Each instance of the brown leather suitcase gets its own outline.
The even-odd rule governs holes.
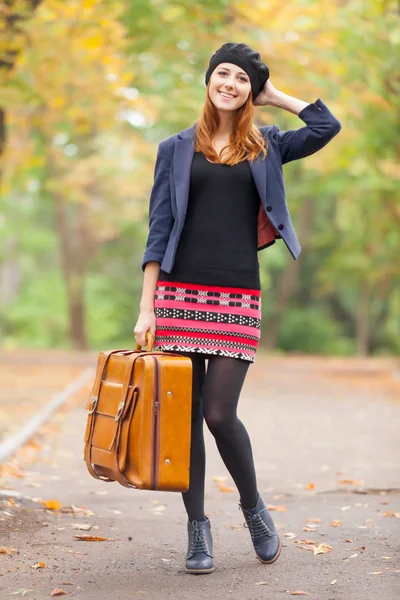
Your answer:
[[[96,377],[87,405],[88,409],[84,455],[88,470],[93,477],[107,481],[117,481],[123,486],[141,489],[183,492],[189,489],[191,426],[192,364],[191,358],[168,352],[153,352],[151,343],[148,351],[142,352],[139,345],[135,350],[117,350],[99,353]]]

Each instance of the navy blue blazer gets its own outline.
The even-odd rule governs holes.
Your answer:
[[[299,113],[299,117],[307,125],[296,130],[281,131],[277,125],[260,127],[259,131],[267,139],[267,157],[248,162],[261,200],[259,218],[258,251],[274,243],[277,236],[282,238],[294,259],[300,255],[301,248],[292,224],[286,199],[282,165],[291,161],[303,158],[312,154],[324,147],[341,129],[341,124],[319,97],[315,102],[308,105]],[[149,210],[149,232],[142,263],[142,271],[149,260],[159,262],[162,270],[170,273],[173,267],[178,244],[184,225],[188,201],[191,163],[195,153],[194,144],[196,123],[189,128],[164,140],[159,144],[154,173],[154,181],[150,197]]]

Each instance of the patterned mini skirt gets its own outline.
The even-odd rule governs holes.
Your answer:
[[[260,337],[261,323],[261,290],[233,287],[227,287],[195,284],[184,282],[171,282],[158,280],[155,291],[154,308],[156,319],[156,328],[154,350],[162,350],[174,352],[191,352],[232,357],[254,362]]]

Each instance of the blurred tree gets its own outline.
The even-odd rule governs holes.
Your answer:
[[[355,339],[359,353],[399,351],[398,329],[399,167],[399,18],[397,2],[355,0],[351,3],[304,0],[283,4],[278,1],[205,0],[194,3],[165,0],[45,0],[32,12],[33,2],[7,2],[6,7],[25,5],[23,28],[13,66],[0,81],[1,105],[6,112],[8,141],[3,155],[3,193],[0,199],[0,234],[7,243],[0,243],[0,300],[6,307],[0,315],[0,333],[11,343],[61,345],[68,339],[73,346],[129,344],[133,311],[141,292],[140,260],[147,232],[147,212],[157,141],[195,122],[205,98],[204,73],[211,54],[227,40],[245,41],[258,49],[270,67],[272,83],[283,91],[311,102],[321,96],[344,125],[339,137],[316,155],[285,167],[287,194],[303,249],[300,261],[292,261],[281,242],[260,255],[265,302],[262,344],[273,349],[352,353]],[[256,113],[258,124],[278,123],[282,129],[299,128],[298,118],[283,111],[261,106]]]
[[[26,32],[24,28],[24,21],[29,18],[32,12],[40,4],[41,0],[5,0],[1,3],[0,10],[0,88],[3,88],[7,83],[10,74],[22,49],[25,40]],[[6,115],[4,107],[0,106],[0,178],[1,176],[1,159],[4,151],[6,140]]]

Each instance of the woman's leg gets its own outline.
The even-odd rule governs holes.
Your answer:
[[[180,354],[190,357],[192,361],[192,426],[191,441],[190,464],[190,486],[187,492],[182,493],[182,496],[189,521],[205,521],[204,504],[205,468],[205,451],[203,427],[203,416],[202,390],[205,374],[205,356],[200,354],[180,352]]]
[[[203,396],[204,416],[208,427],[215,439],[219,452],[239,491],[242,507],[250,509],[256,505],[258,498],[257,484],[251,444],[248,434],[243,424],[237,417],[237,407],[240,394],[250,362],[240,359],[221,356],[210,356],[203,388]]]

